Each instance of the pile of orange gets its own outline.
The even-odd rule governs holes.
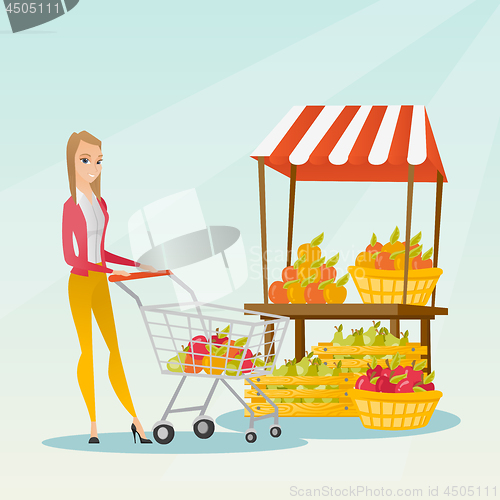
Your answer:
[[[282,274],[282,281],[274,281],[269,288],[269,298],[274,303],[284,304],[288,303],[297,304],[314,303],[318,304],[333,303],[344,303],[347,293],[345,286],[349,279],[349,274],[345,275],[336,282],[337,272],[334,266],[339,262],[339,253],[326,262],[319,246],[324,240],[324,232],[310,242],[300,245],[297,252],[298,259],[294,264],[283,269]]]
[[[359,253],[356,259],[355,265],[367,268],[390,270],[404,270],[404,265],[406,242],[399,242],[400,232],[397,225],[390,238],[389,242],[384,245],[377,241],[376,233],[373,233],[370,243],[364,252]],[[409,265],[409,269],[417,269],[432,268],[433,264],[431,258],[433,251],[432,247],[422,255],[423,246],[419,245],[422,235],[421,231],[410,240]]]

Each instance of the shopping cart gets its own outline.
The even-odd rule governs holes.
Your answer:
[[[211,438],[215,429],[214,419],[205,414],[217,386],[220,381],[248,411],[250,415],[249,427],[245,434],[246,442],[253,443],[257,438],[254,421],[273,417],[270,433],[272,437],[280,437],[278,406],[249,378],[259,377],[271,373],[275,365],[290,319],[266,313],[266,320],[259,320],[259,312],[199,302],[191,289],[170,270],[155,272],[138,272],[126,277],[111,274],[109,281],[114,282],[137,302],[145,324],[162,374],[179,375],[181,379],[162,417],[153,427],[153,438],[160,444],[169,444],[175,436],[174,425],[166,418],[172,413],[200,411],[193,423],[193,432],[201,439]],[[191,295],[193,302],[144,306],[138,296],[122,282],[154,276],[168,276]],[[173,407],[188,376],[215,379],[203,405],[179,408]],[[261,397],[274,408],[274,412],[257,417],[249,406],[226,380],[247,379]],[[242,319],[242,314],[251,314],[252,318]]]

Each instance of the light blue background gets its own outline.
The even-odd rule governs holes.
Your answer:
[[[0,491],[8,498],[98,498],[185,494],[214,498],[288,497],[290,486],[312,487],[358,485],[428,489],[437,485],[495,486],[499,455],[497,365],[498,251],[500,111],[499,79],[500,13],[497,0],[413,1],[394,0],[337,2],[318,1],[188,2],[183,3],[82,0],[74,10],[51,23],[13,36],[6,15],[0,13],[0,121],[1,187],[0,388]],[[239,291],[220,302],[237,306],[262,299],[258,252],[260,243],[256,162],[248,156],[291,106],[309,104],[425,104],[449,180],[444,192],[440,263],[444,270],[437,292],[437,304],[449,308],[450,316],[433,321],[433,359],[437,386],[445,395],[438,408],[461,418],[459,426],[436,433],[394,438],[334,440],[337,421],[332,418],[330,440],[302,433],[273,441],[261,432],[258,451],[241,445],[242,436],[218,426],[223,454],[206,455],[190,434],[180,433],[187,450],[162,456],[68,451],[43,446],[43,440],[88,432],[88,416],[75,378],[79,347],[67,300],[68,269],[63,260],[60,237],[62,205],[69,195],[65,161],[65,144],[72,131],[87,130],[102,140],[105,159],[101,186],[112,216],[106,243],[110,251],[128,256],[127,218],[142,206],[169,194],[196,187],[207,223],[238,226],[248,253],[249,280]],[[396,224],[404,229],[406,186],[402,184],[304,183],[298,185],[294,247],[325,231],[324,253],[343,255],[337,268],[342,275],[373,232],[386,241]],[[112,291],[121,352],[135,406],[147,429],[160,417],[178,379],[160,376],[140,315],[125,295]],[[107,350],[97,331],[94,337],[98,422],[100,434],[127,431],[130,419],[112,392],[107,376]],[[272,273],[280,272],[286,243],[287,179],[268,169],[268,239],[273,261]],[[435,186],[417,185],[413,227],[422,231],[424,247],[432,246]],[[332,338],[334,325],[321,321],[308,326],[307,346]],[[238,409],[237,402],[219,390],[210,413],[215,417]],[[207,384],[192,380],[183,400],[195,403]],[[175,417],[176,429],[189,432],[192,415]],[[283,357],[293,356],[293,331],[283,347]],[[352,283],[348,284],[348,301],[360,300]],[[403,324],[418,341],[417,325]]]

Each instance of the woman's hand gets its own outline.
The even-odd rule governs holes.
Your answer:
[[[146,271],[153,272],[157,272],[157,268],[156,270],[153,266],[142,264],[138,267]]]
[[[114,270],[112,273],[112,275],[124,276],[125,277],[130,276],[130,273],[126,271],[122,270]]]

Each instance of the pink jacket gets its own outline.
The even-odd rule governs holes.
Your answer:
[[[63,251],[65,260],[68,265],[73,266],[71,273],[83,276],[88,276],[88,270],[106,273],[111,273],[114,271],[106,266],[106,262],[116,263],[115,264],[138,267],[140,263],[118,256],[109,252],[104,249],[104,243],[106,230],[109,219],[106,203],[102,197],[99,202],[105,218],[105,224],[102,236],[101,245],[101,258],[102,266],[92,263],[88,261],[87,234],[87,230],[86,221],[80,206],[73,201],[71,196],[64,205],[63,210],[62,229]],[[75,253],[73,245],[73,233],[75,236],[79,251],[78,257]]]

